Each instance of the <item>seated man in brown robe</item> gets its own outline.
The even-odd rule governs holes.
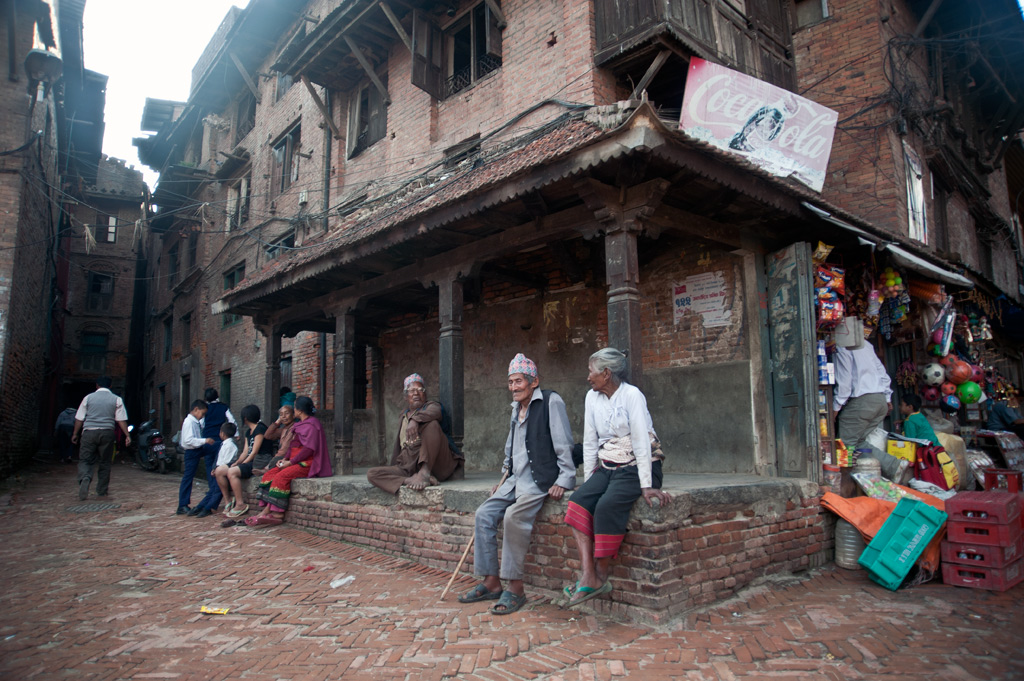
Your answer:
[[[408,408],[401,414],[401,423],[394,447],[391,465],[371,468],[367,474],[368,481],[385,491],[396,495],[403,485],[415,490],[421,490],[428,486],[453,477],[461,477],[464,461],[462,455],[450,446],[447,436],[441,427],[442,407],[438,401],[427,401],[423,378],[415,372],[404,380],[404,393]]]

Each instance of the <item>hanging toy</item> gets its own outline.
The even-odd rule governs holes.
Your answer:
[[[941,396],[940,390],[934,386],[927,386],[921,390],[921,398],[927,402],[935,402],[939,400]]]
[[[943,395],[951,395],[955,394],[957,390],[957,386],[950,382],[946,381],[940,385],[940,390]]]
[[[982,392],[981,387],[976,383],[972,381],[968,381],[961,384],[957,390],[957,393],[961,401],[966,404],[974,404],[980,400]]]

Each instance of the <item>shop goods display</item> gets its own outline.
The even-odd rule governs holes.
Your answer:
[[[939,400],[941,396],[941,393],[937,387],[933,386],[927,386],[921,390],[920,394],[923,400],[930,402],[934,402]]]
[[[823,264],[818,264],[815,270],[815,290],[818,313],[818,328],[831,329],[843,320],[845,315],[845,308],[842,298],[845,293],[845,271],[841,268]]]
[[[911,462],[912,463],[916,461],[916,443],[908,441],[903,441],[890,439],[887,443],[887,453],[891,455]]]
[[[972,381],[966,381],[958,386],[957,391],[960,401],[966,404],[972,404],[976,403],[980,400],[982,392],[981,387],[976,383]]]
[[[985,471],[991,469],[993,465],[992,459],[986,452],[979,450],[967,450],[966,457],[968,465],[974,477],[978,484],[983,487],[985,483]]]
[[[917,447],[917,458],[914,469],[914,476],[918,479],[936,485],[944,491],[957,488],[959,484],[959,474],[955,464],[950,456],[942,447],[928,444],[930,445]]]
[[[957,360],[956,356],[943,353],[944,356],[937,362],[942,366],[943,366],[944,370],[952,366]]]
[[[985,383],[985,375],[983,367],[976,365],[971,365],[971,375],[969,380],[976,383],[980,386]]]
[[[1013,470],[988,468],[983,471],[984,476],[982,482],[985,490],[1005,491],[1011,493],[1021,493],[1024,489],[1024,475],[1021,471]]]
[[[891,590],[897,590],[925,548],[946,522],[947,514],[917,499],[907,497],[900,500],[882,527],[858,559],[858,563],[867,569],[872,580]]]
[[[945,503],[949,518],[947,527],[948,535],[941,548],[943,581],[950,585],[1005,591],[1024,580],[1024,529],[1021,524],[1021,495],[1009,492],[986,491],[982,492],[962,492]]]
[[[907,490],[889,480],[882,478],[880,472],[872,471],[870,472],[855,472],[851,475],[864,495],[876,499],[897,502],[910,494]]]
[[[945,411],[952,413],[960,409],[961,405],[961,401],[957,395],[952,394],[942,396],[941,401]]]
[[[926,385],[933,386],[939,386],[945,382],[945,369],[941,364],[935,363],[931,363],[924,366],[921,372],[921,378]]]
[[[887,267],[883,272],[879,284],[879,288],[883,297],[888,298],[896,298],[904,291],[903,280],[899,273],[891,267]]]
[[[952,395],[956,393],[956,386],[952,383],[947,381],[940,384],[940,390],[942,394],[947,396]]]

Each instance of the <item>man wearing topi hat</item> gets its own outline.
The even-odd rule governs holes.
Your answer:
[[[455,477],[460,477],[464,467],[464,459],[449,441],[441,426],[443,410],[439,402],[427,400],[424,380],[417,372],[404,379],[404,392],[407,408],[401,415],[401,423],[394,447],[391,465],[372,468],[367,473],[368,481],[386,492],[397,494],[402,485],[420,491],[429,485]]]
[[[501,615],[513,613],[525,604],[523,579],[525,558],[530,543],[534,520],[548,497],[558,500],[575,487],[576,469],[572,458],[573,440],[564,401],[556,392],[539,390],[539,378],[536,364],[519,352],[511,362],[508,371],[508,387],[512,395],[510,430],[506,441],[504,467],[508,475],[476,511],[474,570],[484,580],[459,598],[459,602],[468,603],[489,600],[499,601],[489,610],[494,614]],[[502,553],[499,570],[497,531],[500,522],[503,527]],[[502,580],[508,582],[503,591]]]

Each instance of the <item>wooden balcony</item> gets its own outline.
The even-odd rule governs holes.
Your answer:
[[[746,0],[745,12],[725,0],[595,0],[597,43],[596,63],[613,69],[628,60],[632,54],[651,44],[659,42],[680,43],[684,51],[725,65],[781,87],[792,88],[796,82],[791,47],[790,17],[782,0]]]

